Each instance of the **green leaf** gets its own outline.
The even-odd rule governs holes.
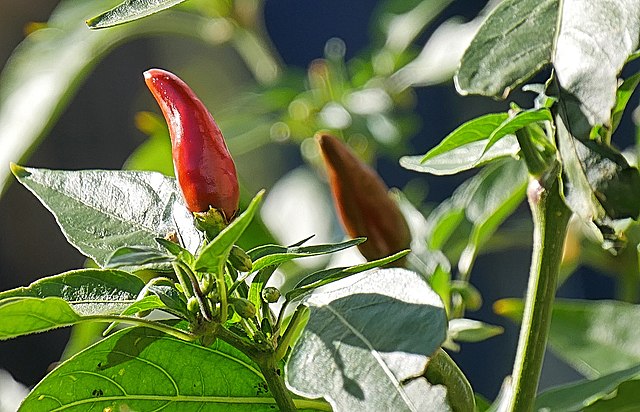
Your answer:
[[[448,330],[448,338],[454,341],[461,342],[480,342],[503,333],[504,329],[502,327],[488,324],[480,321],[464,318],[450,319]]]
[[[171,263],[174,259],[173,257],[165,254],[156,248],[144,247],[134,247],[126,246],[117,249],[113,253],[107,260],[105,264],[105,268],[125,268],[128,270],[140,270],[144,269],[157,270],[171,270]]]
[[[602,399],[599,400],[585,409],[585,412],[609,412],[613,411],[622,412],[624,411],[631,412],[640,404],[640,380],[630,380],[620,384],[615,392],[615,396]]]
[[[27,287],[22,287],[0,293],[0,304],[6,300],[29,297],[34,298],[46,298],[53,297],[60,298],[67,302],[76,313],[83,315],[89,315],[119,313],[137,298],[138,294],[144,287],[144,282],[137,277],[126,272],[116,270],[82,269],[67,272],[54,276],[39,279]]]
[[[266,245],[255,248],[247,252],[253,262],[253,271],[259,270],[265,267],[276,265],[298,258],[314,256],[333,253],[355,246],[364,242],[367,238],[358,238],[334,244],[324,244],[308,246],[300,246],[288,247],[276,245]]]
[[[111,27],[133,21],[150,15],[169,8],[186,0],[126,0],[115,7],[101,14],[86,21],[86,23],[90,28],[94,29]]]
[[[463,57],[460,69],[456,77],[456,84],[461,93],[475,93],[506,98],[510,91],[532,76],[546,64],[553,63],[555,74],[560,85],[574,98],[571,104],[582,112],[590,125],[607,124],[615,101],[617,85],[617,76],[629,56],[637,49],[640,29],[640,0],[628,0],[613,2],[606,0],[590,1],[587,8],[582,1],[572,0],[561,1],[555,0],[505,0],[492,12],[482,26]]]
[[[222,269],[227,259],[232,247],[248,226],[257,211],[264,194],[264,190],[258,193],[253,199],[245,211],[235,219],[212,240],[200,253],[194,264],[194,269],[197,271],[217,273],[222,273]]]
[[[536,109],[531,109],[519,112],[513,116],[509,116],[500,126],[493,131],[489,137],[489,140],[484,150],[487,151],[502,138],[515,133],[519,130],[533,123],[553,120],[551,113],[547,108],[540,108]]]
[[[510,125],[509,115],[505,113],[497,113],[482,116],[465,123],[445,137],[442,142],[428,152],[423,156],[405,156],[400,159],[401,166],[411,170],[438,175],[449,175],[480,166],[501,157],[514,156],[519,152],[520,148],[514,136],[506,133],[510,131],[512,127],[528,121],[535,121],[541,116],[534,112]]]
[[[573,211],[583,218],[590,221],[603,222],[607,219],[618,219],[631,217],[636,220],[640,213],[640,174],[636,168],[631,167],[619,152],[606,144],[591,140],[583,140],[576,138],[576,134],[566,126],[567,122],[566,117],[558,115],[556,119],[556,126],[559,150],[563,163],[563,171],[565,175],[563,182],[565,187],[564,192],[567,203]]]
[[[125,410],[139,411],[162,410],[167,412],[188,411],[274,411],[275,403],[257,366],[239,351],[219,340],[209,347],[188,343],[147,328],[129,328],[118,332],[76,355],[56,368],[38,384],[24,401],[19,410],[33,412],[59,410],[87,411],[91,409],[120,411]],[[320,402],[311,400],[294,400],[300,409],[314,410]],[[73,388],[66,391],[60,388]]]
[[[405,156],[400,159],[400,165],[407,169],[423,173],[427,173],[435,175],[450,175],[455,174],[478,167],[504,157],[514,157],[519,153],[520,149],[516,137],[511,135],[507,135],[487,150],[487,141],[480,141],[467,144],[430,159],[425,162],[422,161],[423,156]]]
[[[588,378],[595,378],[640,364],[640,329],[628,326],[640,323],[640,306],[623,302],[602,300],[592,301],[557,299],[554,305],[549,340],[552,351]],[[523,305],[521,299],[504,299],[494,303],[494,312],[519,322],[522,315]]]
[[[567,412],[582,411],[587,407],[597,401],[608,396],[624,382],[631,380],[640,376],[640,366],[634,366],[634,367],[609,374],[593,380],[586,380],[551,389],[540,394],[537,398],[535,404],[535,409],[551,412]]]
[[[83,171],[62,171],[28,168],[12,165],[12,170],[20,182],[32,192],[53,213],[67,240],[81,252],[103,267],[116,250],[124,246],[147,247],[163,251],[154,239],[176,231],[190,250],[197,250],[202,237],[193,224],[193,218],[182,202],[182,198],[177,191],[175,180],[155,172],[89,170]]]
[[[82,317],[75,312],[67,302],[62,299],[53,297],[43,299],[37,298],[25,297],[21,298],[8,299],[0,304],[0,316],[3,320],[0,323],[0,340],[3,340],[23,335],[40,332],[71,325],[80,321]]]
[[[458,262],[458,267],[462,274],[469,273],[480,249],[497,229],[500,224],[507,218],[524,199],[528,178],[524,161],[505,160],[494,165],[490,165],[458,187],[450,199],[445,200],[428,215],[424,237],[426,243],[431,250],[441,250],[451,262]]]
[[[144,297],[128,306],[121,314],[123,316],[129,316],[136,315],[141,312],[151,311],[152,310],[165,308],[165,305],[159,297],[155,295],[150,295]]]
[[[83,23],[87,17],[116,4],[115,0],[83,2],[69,0],[60,2],[45,27],[32,33],[18,46],[5,66],[0,77],[0,148],[0,164],[5,165],[13,161],[24,160],[27,154],[47,132],[64,110],[84,79],[92,70],[101,58],[118,45],[139,37],[167,34],[193,37],[198,39],[211,28],[212,19],[188,13],[167,12],[135,23],[110,30],[92,31]],[[4,166],[0,171],[0,193],[4,189],[10,173]]]
[[[340,267],[321,270],[313,273],[304,278],[299,282],[295,286],[292,290],[286,293],[286,299],[290,301],[317,288],[342,279],[352,275],[387,265],[406,256],[411,251],[405,250],[384,258],[348,267]]]
[[[414,411],[419,410],[449,410],[445,389],[440,386],[431,386],[421,375],[430,357],[445,339],[447,321],[442,302],[417,273],[401,269],[381,269],[338,281],[324,288],[315,290],[301,302],[310,307],[310,318],[300,338],[292,349],[285,375],[289,387],[296,393],[310,397],[324,397],[335,410],[353,411],[362,410]]]
[[[447,353],[440,348],[432,357],[428,364],[424,375],[431,384],[436,385],[444,385],[447,390],[447,398],[454,412],[458,412],[475,411],[476,403],[473,391],[469,382],[463,373]]]
[[[558,16],[559,0],[504,0],[488,16],[463,56],[459,70],[455,77],[456,87],[462,94],[480,94],[505,98],[517,86],[532,76],[541,68],[550,62]]]
[[[184,319],[188,313],[184,295],[177,290],[173,281],[167,278],[155,278],[152,283],[148,285],[148,292],[153,294],[160,299],[168,312]]]
[[[458,263],[458,269],[463,275],[470,272],[479,250],[508,216],[510,216],[524,199],[528,180],[528,176],[524,161],[506,161],[484,170],[474,178],[474,183],[466,187],[465,191],[455,192],[466,200],[464,208],[466,219],[473,225],[466,245],[460,256]]]
[[[423,162],[473,142],[487,139],[509,117],[507,113],[497,113],[493,114],[489,114],[476,118],[465,123],[460,126],[443,139],[437,146],[429,151],[422,159]]]
[[[623,113],[632,95],[640,82],[640,72],[638,72],[624,80],[624,81],[618,88],[616,95],[616,102],[611,114],[611,126],[612,134],[616,130],[622,118]]]

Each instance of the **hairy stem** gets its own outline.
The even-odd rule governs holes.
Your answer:
[[[521,412],[531,411],[533,407],[548,336],[554,299],[566,232],[571,213],[561,197],[558,176],[554,175],[546,180],[531,179],[527,193],[534,224],[534,246],[523,318],[512,378],[512,391],[510,395],[508,411]]]

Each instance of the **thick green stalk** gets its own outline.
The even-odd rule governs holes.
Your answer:
[[[273,350],[268,350],[264,345],[260,345],[246,340],[238,336],[220,325],[216,332],[217,337],[240,350],[257,363],[274,398],[278,407],[281,412],[296,412],[297,408],[291,394],[286,387],[284,381],[278,368]]]
[[[558,177],[554,174],[547,179],[531,178],[527,193],[534,224],[534,246],[523,318],[512,378],[512,392],[510,396],[508,410],[514,412],[526,412],[532,410],[534,403],[548,336],[554,299],[566,232],[571,213],[561,197]]]
[[[297,411],[297,408],[288,389],[287,389],[280,371],[277,366],[274,355],[271,353],[267,353],[263,358],[256,360],[271,392],[281,412],[292,412]]]

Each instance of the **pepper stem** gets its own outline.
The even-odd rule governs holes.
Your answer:
[[[523,318],[512,378],[512,391],[510,395],[508,410],[514,412],[532,411],[533,407],[548,337],[554,299],[566,232],[571,212],[561,196],[558,174],[554,173],[545,181],[532,177],[527,193],[534,224],[534,247]]]

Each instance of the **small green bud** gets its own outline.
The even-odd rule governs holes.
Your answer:
[[[217,289],[213,289],[206,295],[209,300],[213,303],[217,303],[220,301],[220,297],[218,292]]]
[[[467,308],[468,309],[474,311],[479,309],[482,305],[482,297],[480,293],[474,286],[469,283],[458,281],[453,281],[451,284],[451,292],[459,295],[462,300]]]
[[[229,257],[229,261],[233,267],[239,271],[243,272],[247,272],[251,271],[252,267],[252,260],[243,249],[233,244]]]
[[[213,289],[215,285],[215,280],[211,273],[204,273],[200,282],[200,289],[202,293],[202,295],[208,295]]]
[[[238,315],[246,319],[255,317],[257,312],[256,308],[253,303],[246,299],[242,298],[237,298],[232,300],[233,307]]]
[[[190,313],[198,313],[200,310],[198,301],[195,296],[191,296],[193,297],[190,297],[187,303],[187,308]]]
[[[281,294],[279,290],[277,288],[273,287],[267,287],[262,290],[261,296],[262,294],[262,299],[267,303],[274,303],[280,298]]]

